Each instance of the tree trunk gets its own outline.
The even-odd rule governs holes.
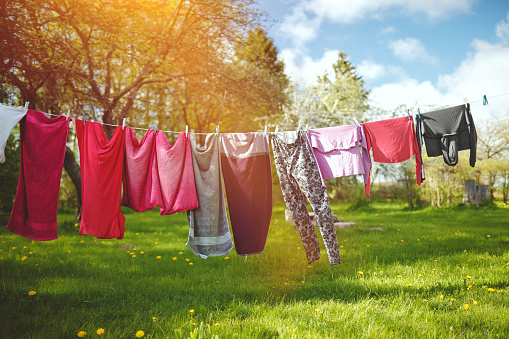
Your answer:
[[[64,162],[64,168],[68,174],[72,181],[76,189],[77,195],[77,205],[75,217],[75,223],[79,223],[81,219],[82,201],[81,194],[82,196],[81,187],[81,177],[80,168],[76,162],[74,152],[68,147],[66,147]]]
[[[469,179],[471,180],[465,180],[465,184],[463,200],[463,204],[472,204],[476,203],[477,189],[476,180],[475,180]]]

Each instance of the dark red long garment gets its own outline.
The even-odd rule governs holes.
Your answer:
[[[417,141],[413,120],[413,115],[410,120],[408,117],[403,117],[372,122],[363,123],[363,126],[366,138],[368,150],[372,149],[373,155],[373,161],[383,163],[396,163],[405,161],[415,154],[416,158],[416,180],[418,185],[421,185],[421,177],[422,161]],[[370,183],[370,179],[365,193],[369,196]]]
[[[118,126],[110,141],[105,135],[101,124],[87,121],[85,127],[82,120],[76,119],[76,126],[80,155],[82,198],[82,215],[79,234],[89,234],[97,238],[114,238],[123,239],[125,227],[125,219],[121,211],[121,197],[122,175],[124,161],[125,143],[125,133],[121,126]]]
[[[233,133],[222,135],[221,163],[233,235],[237,254],[242,255],[249,255],[261,253],[265,245],[272,213],[272,181],[268,137],[265,133]]]
[[[14,204],[7,228],[16,234],[36,240],[43,241],[57,239],[57,212],[60,183],[65,153],[69,124],[66,117],[48,118],[41,112],[29,110],[20,123],[20,165],[18,185]]]

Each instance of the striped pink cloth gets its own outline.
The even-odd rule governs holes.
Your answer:
[[[170,145],[165,135],[158,130],[154,136],[154,130],[148,130],[139,142],[132,128],[126,126],[125,158],[123,178],[124,194],[122,200],[122,204],[136,211],[141,212],[153,209],[157,205],[160,209],[160,215],[166,215],[186,211],[198,207],[189,137],[186,137],[185,133],[181,133],[173,146]]]

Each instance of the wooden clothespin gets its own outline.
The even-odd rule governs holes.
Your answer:
[[[267,132],[267,125],[265,125],[264,130],[265,135]]]
[[[186,129],[185,134],[186,138],[188,135],[188,125],[186,125]]]
[[[126,123],[126,119],[128,118],[123,118],[122,130],[124,130]]]
[[[86,118],[86,114],[87,113],[83,112],[83,126],[85,126]]]
[[[464,102],[466,108],[468,104],[468,102],[467,97],[464,97]]]
[[[69,121],[70,117],[70,110],[69,108],[66,116],[66,121]]]
[[[409,113],[409,109],[407,109],[407,114],[410,121],[411,119],[411,117]]]
[[[276,125],[275,132],[273,133],[277,134],[278,132],[279,127],[280,126]]]
[[[157,122],[154,130],[154,137],[156,134],[158,125]]]
[[[216,132],[219,137],[219,125],[217,125],[216,128]]]

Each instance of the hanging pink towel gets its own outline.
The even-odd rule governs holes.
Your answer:
[[[363,129],[361,125],[349,125],[345,126],[307,130],[308,143],[318,165],[322,179],[322,185],[325,186],[323,179],[327,179],[358,174],[363,174],[366,193],[369,197],[369,173],[371,166],[371,160],[367,148],[366,138]]]
[[[112,238],[123,239],[125,227],[125,219],[121,211],[121,191],[125,144],[124,132],[121,126],[118,126],[110,141],[105,135],[101,124],[87,121],[85,127],[82,120],[76,119],[76,126],[80,155],[82,198],[82,215],[79,234],[83,235],[89,234],[97,238],[107,239]]]
[[[412,118],[404,117],[365,123],[363,123],[364,130],[367,140],[368,151],[372,148],[373,156],[373,161],[383,163],[396,163],[408,160],[411,156],[416,155],[416,170],[417,184],[421,186],[421,177],[422,161],[418,146],[412,115]],[[369,193],[369,186],[367,191]]]
[[[221,164],[230,217],[237,255],[249,255],[261,253],[265,245],[272,213],[272,182],[269,147],[269,136],[264,133],[228,133],[221,136]]]
[[[65,153],[69,124],[66,117],[47,118],[43,113],[29,109],[25,117],[20,121],[20,162],[19,179],[13,209],[7,227],[12,232],[25,237],[41,241],[58,239],[57,230],[57,213],[59,189]]]
[[[198,208],[198,201],[195,184],[190,142],[189,137],[186,137],[185,133],[181,133],[173,146],[170,145],[165,135],[158,130],[154,136],[154,130],[148,130],[139,142],[132,128],[126,127],[126,149],[123,179],[124,194],[122,200],[122,204],[139,212],[150,210],[156,206],[160,207],[160,215],[166,215]]]

